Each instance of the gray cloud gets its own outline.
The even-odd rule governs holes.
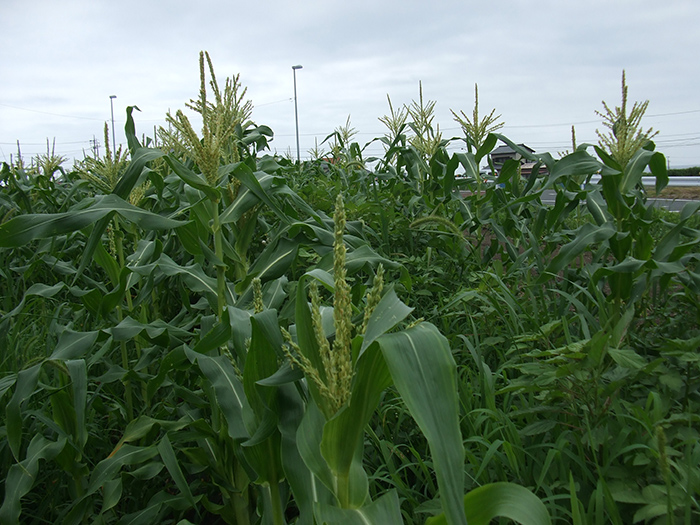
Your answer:
[[[116,94],[115,118],[121,142],[126,105],[138,105],[137,129],[150,134],[154,125],[163,124],[166,111],[180,108],[198,92],[198,51],[209,50],[219,79],[238,73],[256,107],[254,117],[258,123],[270,125],[276,133],[273,145],[280,153],[294,145],[292,65],[298,63],[299,112],[302,150],[307,151],[350,116],[362,142],[384,132],[377,118],[388,112],[387,93],[396,107],[418,97],[418,82],[423,82],[424,98],[437,101],[436,118],[447,137],[459,134],[449,109],[472,111],[474,82],[478,82],[482,112],[495,107],[506,123],[505,132],[515,140],[534,144],[537,150],[563,151],[569,143],[571,123],[581,140],[595,141],[596,115],[602,100],[619,105],[621,70],[626,68],[631,100],[651,100],[646,125],[661,130],[658,143],[674,164],[700,164],[698,67],[695,55],[700,39],[695,27],[700,14],[700,5],[691,0],[658,3],[654,0],[525,1],[509,0],[497,5],[473,1],[421,2],[417,1],[299,2],[227,2],[212,0],[155,2],[143,1],[69,0],[64,2],[7,0],[0,7],[4,27],[0,39],[0,160],[7,160],[18,138],[28,153],[43,151],[46,137],[54,138],[69,156],[79,156],[95,134],[100,139],[104,122],[110,120],[109,94]]]

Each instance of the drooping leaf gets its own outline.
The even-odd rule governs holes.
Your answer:
[[[61,438],[57,441],[50,441],[38,433],[32,439],[28,447],[26,456],[21,462],[10,467],[4,484],[5,488],[4,500],[0,509],[0,522],[9,525],[18,525],[21,512],[21,498],[31,490],[37,478],[39,472],[40,460],[50,460],[56,457],[66,445],[66,438]]]
[[[17,378],[15,384],[15,390],[6,407],[6,428],[8,444],[16,461],[20,462],[20,454],[22,431],[22,408],[26,401],[34,394],[38,380],[38,376],[42,365],[39,363],[27,369],[22,370],[17,374]]]
[[[390,490],[375,501],[360,508],[352,509],[344,509],[326,504],[317,504],[315,512],[318,523],[325,523],[337,525],[353,525],[384,524],[399,525],[404,523],[396,490]]]
[[[157,448],[163,462],[176,485],[191,507],[195,507],[195,502],[192,493],[178,461],[171,443],[166,433],[158,444]]]
[[[555,162],[544,188],[549,188],[553,186],[559,178],[575,176],[587,177],[600,171],[601,167],[601,163],[585,151],[581,150],[576,151]]]
[[[593,244],[607,240],[613,236],[617,231],[614,225],[609,221],[600,226],[597,226],[590,223],[586,223],[577,230],[574,239],[560,248],[559,252],[552,260],[548,266],[545,273],[541,276],[540,280],[544,282],[568,265],[579,255]]]
[[[527,489],[519,485],[505,482],[496,482],[474,489],[463,497],[464,509],[469,525],[489,525],[493,519],[501,517],[510,519],[521,525],[551,525],[551,519],[545,506],[540,499]],[[427,519],[426,525],[446,525],[451,522],[443,515]]]
[[[421,323],[414,327],[394,334],[387,334],[377,339],[394,383],[402,398],[429,443],[443,507],[450,523],[466,525],[462,500],[464,492],[464,448],[459,423],[459,403],[457,393],[457,379],[456,366],[447,341],[431,323]]]
[[[239,440],[244,440],[250,437],[243,423],[243,412],[247,406],[247,402],[242,384],[230,360],[224,356],[210,356],[196,353],[186,347],[185,352],[190,361],[197,363],[204,375],[213,387],[218,405],[226,420],[228,429],[228,433],[231,438]]]

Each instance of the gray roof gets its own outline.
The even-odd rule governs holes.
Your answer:
[[[491,152],[491,155],[499,155],[515,153],[515,151],[510,146],[506,145],[502,145],[497,148]],[[518,144],[518,146],[531,152],[534,152],[535,150],[529,147],[524,144]]]

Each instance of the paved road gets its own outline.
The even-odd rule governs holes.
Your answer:
[[[648,203],[655,207],[663,208],[668,210],[677,212],[681,211],[684,205],[690,202],[694,202],[693,200],[683,199],[672,199],[648,198]],[[556,197],[556,192],[552,190],[547,190],[543,192],[542,201],[544,204],[553,205]]]
[[[652,198],[648,198],[647,202],[653,206],[666,209],[670,211],[679,212],[688,203],[698,201],[686,199],[672,199]],[[542,195],[541,199],[543,204],[550,205],[554,205],[556,197],[556,192],[553,190],[545,190]],[[462,196],[465,197],[471,193],[466,191],[462,191]]]

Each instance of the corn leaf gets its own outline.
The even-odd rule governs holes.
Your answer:
[[[313,525],[313,508],[315,502],[321,502],[331,503],[331,494],[314,476],[303,460],[297,445],[297,433],[304,415],[304,403],[296,388],[291,385],[284,385],[279,388],[279,418],[278,423],[281,436],[280,449],[282,467],[300,513],[297,523],[301,525]],[[322,430],[322,425],[318,426],[319,441]]]
[[[166,433],[157,446],[158,451],[171,477],[186,500],[192,507],[195,507],[195,502],[189,486],[178,461],[167,433]]]
[[[322,482],[329,491],[334,491],[335,487],[333,480],[333,475],[326,461],[321,454],[321,444],[325,419],[319,408],[313,400],[310,400],[306,407],[304,414],[299,424],[296,434],[296,442],[299,453],[305,464],[315,477]],[[311,490],[312,494],[311,499],[316,502],[316,496],[317,490],[312,486]],[[311,484],[315,483],[315,479],[311,479]]]
[[[510,519],[521,525],[551,525],[551,520],[546,508],[540,499],[527,489],[519,485],[505,482],[497,482],[474,489],[464,496],[464,509],[469,525],[489,525],[493,519],[501,517]],[[426,525],[446,525],[451,522],[443,515],[426,520]]]
[[[340,500],[352,506],[361,506],[367,497],[367,478],[361,465],[363,440],[365,428],[377,406],[382,392],[391,384],[391,379],[379,346],[375,344],[367,348],[358,359],[349,404],[343,408],[324,426],[321,452],[336,480],[335,486],[346,492],[340,494],[336,493]]]
[[[6,407],[6,424],[7,440],[13,455],[18,463],[20,460],[20,454],[22,430],[22,417],[21,413],[22,407],[26,401],[34,394],[38,380],[38,376],[41,368],[41,364],[37,364],[27,369],[22,370],[18,373],[15,385],[15,390],[11,398]]]
[[[569,264],[592,244],[601,242],[609,239],[616,233],[616,229],[611,222],[607,222],[598,227],[590,223],[586,223],[577,230],[573,240],[561,247],[560,251],[552,260],[543,274],[540,278],[540,282],[545,282]]]
[[[21,514],[21,498],[30,491],[38,475],[40,460],[50,460],[57,456],[63,449],[66,443],[66,438],[61,438],[55,442],[47,439],[38,434],[33,437],[28,447],[26,457],[19,463],[11,466],[4,483],[5,489],[5,496],[0,511],[0,522],[7,525],[19,524],[19,518]]]
[[[66,366],[71,380],[72,386],[73,401],[72,406],[75,413],[76,423],[76,444],[82,449],[87,442],[88,434],[86,420],[87,396],[87,385],[88,381],[86,364],[84,359],[66,361]]]
[[[360,354],[373,342],[381,335],[388,332],[409,315],[414,310],[402,302],[398,297],[393,287],[384,294],[372,313],[368,322],[363,341],[360,350]]]
[[[561,177],[582,176],[587,176],[599,172],[602,166],[600,162],[584,150],[578,150],[568,155],[567,155],[555,163],[544,187],[546,189],[550,188],[555,185],[556,181]]]
[[[221,225],[238,221],[243,215],[261,201],[247,186],[242,186],[236,198],[222,213],[219,218]],[[262,191],[269,192],[273,189],[272,184],[278,177],[272,174],[263,172],[256,172],[255,175]]]
[[[63,360],[76,359],[85,355],[91,349],[98,338],[99,332],[95,331],[85,332],[76,332],[65,328],[62,332],[52,354],[49,359],[54,360]]]
[[[229,436],[234,439],[244,440],[249,438],[249,434],[243,423],[243,411],[248,405],[243,387],[230,360],[224,356],[211,357],[203,354],[199,354],[186,347],[185,352],[191,362],[196,362],[204,375],[213,387],[218,405],[222,412],[227,423]]]
[[[464,492],[464,449],[459,424],[459,409],[456,366],[447,341],[432,324],[422,323],[412,328],[395,334],[386,334],[377,340],[395,385],[406,405],[429,443],[439,489],[441,502],[450,523],[466,525],[462,500]]]
[[[145,229],[169,229],[181,226],[184,222],[163,217],[146,210],[133,206],[116,195],[111,194],[101,197],[97,197],[90,206],[80,209],[74,209],[63,213],[27,214],[16,217],[0,225],[0,247],[17,247],[28,243],[35,239],[44,238],[71,233],[82,229],[116,213]]]
[[[395,490],[391,490],[374,502],[357,509],[344,509],[325,504],[317,504],[315,511],[318,523],[327,523],[337,525],[357,525],[380,524],[389,524],[396,525],[404,523],[401,513],[400,504],[397,494]]]

